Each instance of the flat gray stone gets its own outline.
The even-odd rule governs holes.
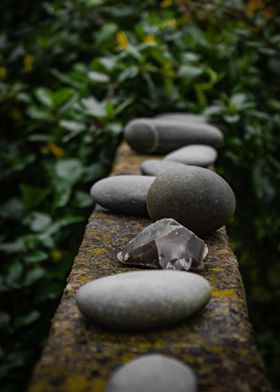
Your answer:
[[[164,218],[173,218],[199,236],[204,235],[217,229],[223,226],[234,213],[236,203],[234,194],[228,183],[221,177],[217,174],[207,169],[199,167],[186,165],[184,169],[171,174],[166,174],[157,178],[153,183],[149,190],[147,198],[147,207],[150,218],[155,221]]]
[[[135,215],[147,216],[146,203],[147,193],[151,185],[156,178],[151,176],[131,175],[121,175],[105,178],[95,183],[91,188],[90,193],[96,203],[107,209],[111,210],[112,212]]]
[[[124,136],[129,145],[136,151],[146,154],[154,153],[161,154],[167,153],[184,146],[194,144],[203,144],[210,145],[215,147],[221,145],[223,141],[223,135],[219,129],[209,124],[194,122],[184,122],[176,120],[172,120],[145,118],[139,118],[128,123],[125,129]]]
[[[195,374],[190,367],[178,360],[164,355],[154,354],[150,354],[141,356],[131,361],[117,370],[110,379],[104,392],[197,392],[197,382]]]
[[[203,115],[200,115],[188,113],[175,112],[173,113],[165,113],[155,116],[154,118],[158,119],[171,120],[176,120],[186,122],[206,123],[207,123],[207,117]]]
[[[214,164],[217,158],[217,151],[213,147],[205,145],[189,145],[191,146],[186,146],[179,149],[167,155],[164,160],[168,161],[172,161],[188,165],[200,166],[205,167]]]
[[[209,250],[203,240],[198,237],[191,231],[177,222],[173,219],[166,218],[157,221],[146,227],[133,239],[126,245],[122,251],[118,253],[117,257],[120,263],[151,268],[187,271],[191,269],[202,269],[204,264],[204,260]]]
[[[171,161],[167,160],[154,160],[150,159],[152,160],[147,160],[142,162],[140,166],[141,171],[143,175],[157,176],[155,177],[165,174],[176,171],[177,169],[181,169],[185,167],[185,165],[181,163]]]
[[[95,323],[110,329],[129,331],[142,330],[167,326],[180,322],[199,310],[207,303],[210,298],[210,286],[207,280],[197,274],[188,272],[160,270],[161,271],[154,270],[152,271],[143,271],[123,273],[98,279],[84,285],[79,289],[76,298],[77,304],[81,312]]]

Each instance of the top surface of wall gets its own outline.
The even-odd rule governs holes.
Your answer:
[[[139,355],[147,353],[163,353],[179,359],[192,367],[198,376],[199,384],[199,391],[226,392],[269,391],[264,375],[262,361],[256,349],[252,333],[252,328],[248,318],[245,295],[237,261],[229,245],[225,229],[221,229],[206,238],[209,251],[202,275],[210,282],[212,289],[212,298],[204,310],[177,326],[143,333],[124,333],[107,331],[85,321],[77,309],[74,298],[75,293],[81,285],[93,279],[136,269],[123,266],[117,262],[116,255],[124,245],[150,223],[147,219],[141,219],[130,216],[116,215],[105,212],[98,207],[90,217],[81,247],[73,265],[63,297],[54,317],[50,334],[41,358],[35,370],[30,387],[31,392],[102,392],[108,379],[116,368]],[[132,152],[124,143],[119,150],[113,174],[139,173],[139,164],[150,157],[138,155]]]

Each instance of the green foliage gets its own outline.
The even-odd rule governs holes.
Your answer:
[[[0,315],[0,328],[3,337],[0,350],[2,390],[20,390],[48,332],[50,317],[60,297],[88,215],[92,207],[88,191],[91,184],[108,173],[124,124],[134,117],[152,115],[166,111],[206,112],[225,132],[225,146],[220,152],[218,170],[232,185],[237,195],[238,209],[230,228],[230,234],[239,257],[247,289],[251,314],[270,374],[278,384],[277,364],[280,348],[276,333],[279,329],[279,315],[276,311],[280,295],[278,285],[279,273],[277,232],[279,228],[279,163],[278,159],[280,115],[279,74],[280,56],[279,20],[276,3],[246,1],[223,2],[218,0],[193,2],[180,0],[156,2],[150,1],[68,0],[21,2],[3,0],[1,14],[3,30],[0,35],[0,76],[1,178],[0,213],[4,229],[0,238],[0,249],[3,253],[0,269],[0,295],[3,306]]]

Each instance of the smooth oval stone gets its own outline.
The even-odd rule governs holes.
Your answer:
[[[155,178],[150,176],[132,175],[122,175],[105,178],[95,183],[91,188],[90,193],[96,203],[97,203],[103,207],[117,213],[130,214],[143,216],[147,216],[146,201],[148,191]]]
[[[131,361],[117,370],[108,382],[105,392],[188,392],[197,392],[197,382],[195,374],[190,367],[178,360],[164,355],[154,354],[150,354],[141,356]]]
[[[185,122],[192,122],[203,123],[207,123],[207,117],[203,115],[199,115],[195,114],[187,113],[173,112],[175,113],[165,113],[155,116],[156,119],[173,120],[177,120]]]
[[[186,146],[179,149],[167,155],[164,160],[168,161],[172,161],[188,165],[200,166],[204,167],[212,164],[216,161],[217,157],[217,151],[213,147],[205,145],[189,145],[191,146]]]
[[[151,328],[162,327],[174,324],[185,319],[203,307],[208,301],[210,297],[210,286],[207,280],[197,274],[188,272],[162,270],[158,271],[153,270],[151,271],[141,271],[124,273],[98,279],[86,284],[79,289],[76,298],[77,304],[81,312],[87,317],[91,319],[97,324],[111,329],[128,331],[137,330],[143,330]]]
[[[142,153],[147,154],[151,153],[164,154],[184,146],[192,144],[203,144],[215,146],[219,146],[223,140],[223,136],[220,130],[212,125],[201,123],[189,122],[185,122],[174,120],[155,119],[143,118],[136,119],[128,123],[125,129],[124,136],[129,145],[135,150]]]
[[[150,187],[147,198],[147,207],[150,218],[155,221],[164,218],[173,218],[199,236],[209,233],[223,226],[234,213],[236,203],[234,194],[228,183],[221,177],[217,174],[207,169],[194,166],[187,166],[176,173],[166,174],[157,178]]]
[[[141,163],[140,167],[142,174],[147,175],[156,176],[156,177],[164,174],[176,171],[176,170],[184,168],[185,166],[184,164],[170,161],[166,160],[146,160]]]

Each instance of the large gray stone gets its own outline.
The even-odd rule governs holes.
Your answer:
[[[220,130],[212,125],[195,122],[184,122],[176,120],[172,120],[144,118],[139,118],[128,123],[125,129],[124,136],[130,146],[137,151],[146,154],[153,153],[164,154],[184,146],[192,144],[203,144],[215,146],[219,146],[223,141],[223,136]]]
[[[234,194],[228,183],[221,177],[217,174],[207,169],[194,166],[185,166],[185,168],[172,174],[166,174],[157,178],[153,183],[149,190],[147,198],[147,207],[150,218],[155,221],[164,218],[173,218],[199,236],[204,235],[223,226],[234,213],[236,203]]]
[[[147,160],[142,162],[140,166],[141,171],[144,175],[157,176],[155,177],[165,174],[176,171],[177,169],[181,169],[185,167],[185,164],[180,163],[166,160],[162,160],[152,159],[151,160]]]
[[[118,369],[112,376],[107,385],[105,392],[197,392],[197,382],[195,374],[190,367],[178,360],[164,355],[154,354],[150,354],[148,355],[144,355],[133,360]]]
[[[191,146],[186,146],[179,149],[167,155],[164,160],[168,161],[172,161],[188,165],[200,166],[204,167],[208,166],[212,164],[216,161],[217,157],[217,151],[213,147],[205,145],[189,145]]]
[[[99,181],[93,185],[90,191],[91,195],[96,203],[97,203],[103,207],[117,213],[130,214],[134,215],[147,216],[146,203],[147,193],[155,178],[151,176],[131,175],[121,175],[106,178]]]
[[[80,288],[76,296],[77,305],[83,314],[97,324],[112,329],[129,331],[146,329],[167,326],[180,322],[199,310],[207,303],[210,297],[210,286],[206,279],[196,274],[188,272],[162,270],[158,271],[149,271],[129,272],[98,279],[86,284]]]

